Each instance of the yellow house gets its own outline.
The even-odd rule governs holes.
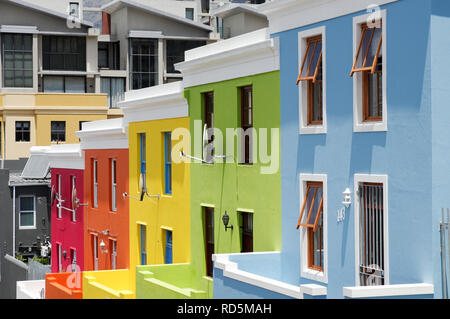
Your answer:
[[[129,173],[130,209],[130,265],[133,279],[138,265],[146,265],[189,262],[190,252],[190,175],[189,163],[179,154],[183,149],[188,150],[190,143],[189,137],[182,134],[189,133],[188,105],[183,95],[183,90],[181,81],[152,88],[135,91],[126,95],[126,99],[122,104],[125,119],[129,124],[129,157],[130,169]]]
[[[181,150],[188,152],[190,145],[189,130],[188,105],[183,95],[182,82],[175,82],[154,87],[127,92],[124,101],[120,103],[124,116],[124,125],[128,127],[129,149],[129,193],[125,194],[129,199],[129,216],[130,250],[129,270],[97,271],[83,272],[83,299],[111,298],[116,299],[134,298],[136,294],[136,266],[172,263],[189,263],[190,255],[190,178],[189,162],[180,156]]]
[[[5,93],[0,95],[0,102],[1,138],[1,154],[4,159],[16,159],[22,157],[29,157],[29,149],[33,146],[46,146],[58,143],[65,143],[69,144],[78,143],[79,139],[75,136],[75,132],[80,130],[82,122],[107,119],[109,110],[107,104],[107,96],[103,94],[94,94],[28,93]]]

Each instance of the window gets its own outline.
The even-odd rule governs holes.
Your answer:
[[[308,253],[308,267],[315,270],[323,271],[323,218],[322,214],[323,208],[323,186],[321,182],[308,182],[306,194],[303,203],[299,220],[297,225],[297,229],[301,226],[307,227]]]
[[[325,26],[315,28],[306,30],[298,33],[298,50],[299,72],[297,81],[299,96],[299,134],[327,134],[326,103],[326,30]]]
[[[98,236],[94,234],[92,234],[92,238],[93,252],[93,258],[94,270],[98,270]]]
[[[165,134],[164,132],[165,156],[164,162],[165,164],[165,193],[168,194],[172,194],[172,166],[171,153],[172,149],[171,144],[171,132],[166,132]]]
[[[15,122],[16,132],[16,142],[30,142],[30,121],[17,121]]]
[[[109,94],[107,100],[109,108],[118,108],[117,103],[124,100],[125,90],[125,78],[115,77],[101,77],[101,93]]]
[[[82,124],[86,122],[89,122],[87,121],[79,121],[79,131],[83,130],[82,129]]]
[[[144,191],[145,194],[146,190],[146,135],[145,133],[141,133],[139,134],[140,142],[140,160],[139,164],[140,170],[140,178],[142,178],[142,184]],[[141,192],[141,189],[138,191]],[[143,194],[140,195],[143,196]]]
[[[66,36],[43,36],[42,40],[43,52],[43,69],[45,70],[86,71],[86,37]]]
[[[241,100],[241,127],[244,131],[244,133],[241,137],[241,149],[240,164],[253,164],[253,91],[252,86],[247,86],[240,88]]]
[[[116,201],[117,195],[117,189],[116,170],[116,159],[111,159],[111,209],[112,211],[116,211],[117,209],[117,205]]]
[[[252,213],[248,213],[242,212],[240,214],[241,244],[241,253],[253,252],[253,215]]]
[[[194,20],[194,8],[186,8],[185,11],[185,16],[187,19]]]
[[[387,188],[387,176],[383,175],[368,175],[356,174],[354,183],[355,187],[355,239],[357,244],[355,245],[356,265],[356,279],[357,285],[363,286],[388,285],[388,237],[387,225],[388,221]]]
[[[75,194],[71,196],[75,196],[76,198],[76,178],[75,176],[71,176],[71,189]],[[72,214],[72,222],[76,222],[76,207],[74,207],[72,200],[71,198],[71,207],[73,211]]]
[[[113,270],[117,269],[117,241],[115,240],[110,240],[111,262],[111,269]]]
[[[214,253],[214,208],[210,207],[204,207],[204,221],[205,221],[204,225],[205,247],[206,269],[206,275],[213,278],[213,265],[212,256]]]
[[[43,76],[43,91],[49,93],[86,93],[86,78],[78,76]]]
[[[33,36],[26,34],[2,34],[2,38],[3,76],[3,87],[16,87],[29,88],[33,87]]]
[[[319,125],[323,124],[323,116],[322,79],[322,36],[321,35],[313,37],[307,39],[307,48],[303,60],[300,72],[297,81],[297,86],[301,81],[307,88],[307,125]]]
[[[70,249],[70,260],[71,264],[72,272],[76,272],[76,260],[77,262],[76,255],[76,250],[74,249]]]
[[[185,57],[185,51],[193,49],[204,45],[207,43],[204,41],[180,40],[166,40],[166,73],[181,73],[174,68],[175,63],[183,62]]]
[[[19,199],[19,229],[32,229],[36,228],[36,218],[35,201],[35,197],[33,196],[20,196]]]
[[[158,40],[154,39],[130,39],[131,56],[130,59],[131,68],[130,66],[131,74],[131,85],[133,90],[154,86],[158,84]]]
[[[296,227],[300,230],[300,256],[301,276],[308,279],[327,283],[328,279],[327,264],[327,190],[327,175],[300,174],[300,196],[299,209],[300,209],[298,222]]]
[[[147,236],[146,231],[146,226],[144,225],[140,225],[140,251],[141,261],[141,265],[146,265],[147,263],[147,251],[146,247],[147,245],[146,240]]]
[[[98,67],[101,68],[109,68],[109,43],[105,42],[98,42]]]
[[[350,75],[353,77],[354,85],[354,132],[380,131],[387,131],[386,102],[386,76],[384,68],[386,61],[386,49],[382,39],[385,38],[385,12],[383,9],[381,13],[382,18],[372,23],[367,23],[368,17],[365,15],[354,18],[354,60]]]
[[[93,159],[92,162],[92,175],[93,199],[93,208],[98,208],[98,161],[95,159]]]
[[[214,93],[212,92],[202,93],[203,104],[204,106],[204,122],[206,130],[206,141],[204,141],[205,145],[203,147],[204,156],[203,157],[207,164],[212,164],[214,160],[214,147],[213,143],[214,139],[213,131],[214,127]]]
[[[79,3],[75,2],[70,2],[69,7],[70,12],[69,13],[70,16],[79,17]]]
[[[51,121],[51,141],[54,142],[65,142],[66,130],[66,122],[64,121]]]
[[[173,262],[173,254],[172,235],[172,231],[168,230],[165,230],[165,249],[164,254],[165,260],[165,264],[172,264]]]
[[[62,199],[61,197],[62,187],[61,180],[61,176],[59,173],[57,176],[57,190],[58,198]],[[57,209],[57,218],[62,218],[62,207],[61,209],[62,201],[61,204],[58,200],[59,207]]]

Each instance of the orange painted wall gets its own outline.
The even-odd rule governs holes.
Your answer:
[[[45,299],[82,299],[82,272],[76,273],[54,273],[46,274],[45,293]]]
[[[107,270],[112,269],[111,260],[112,240],[117,240],[117,254],[116,269],[129,269],[129,207],[128,198],[125,198],[121,195],[125,192],[129,193],[128,188],[129,161],[128,156],[128,149],[98,149],[94,150],[85,150],[85,166],[84,177],[85,181],[84,194],[87,203],[85,225],[85,271],[94,270],[94,250],[92,234],[98,235],[98,270]],[[116,183],[117,187],[116,196],[116,201],[117,209],[115,213],[111,209],[111,159],[116,159]],[[93,168],[92,163],[95,158],[98,162],[97,166],[98,190],[98,208],[93,208]],[[104,250],[100,250],[100,244],[103,240],[105,244]],[[108,229],[110,233],[102,233]]]

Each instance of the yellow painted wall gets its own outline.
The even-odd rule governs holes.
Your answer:
[[[140,265],[140,223],[145,224],[147,228],[147,264],[164,264],[164,227],[171,229],[173,237],[173,263],[182,263],[189,262],[190,256],[190,173],[189,164],[183,162],[175,164],[175,156],[181,156],[172,154],[172,195],[164,195],[164,132],[172,131],[177,128],[186,128],[189,132],[189,117],[129,123],[129,146],[130,170],[129,191],[131,196],[139,197],[140,151],[140,140],[139,133],[146,133],[147,185],[148,194],[161,194],[161,199],[145,197],[142,202],[130,198],[130,267],[133,274],[131,278],[135,278],[136,265]],[[178,144],[181,140],[172,140],[172,148]]]
[[[83,281],[82,285],[83,295],[83,299],[135,299],[135,288],[132,286],[130,277],[131,273],[129,270],[110,270],[108,271],[95,271],[83,272]]]
[[[65,143],[68,144],[79,143],[79,138],[75,136],[75,132],[79,130],[79,121],[88,121],[105,120],[107,115],[91,114],[73,114],[69,112],[65,114],[36,114],[36,145],[41,146],[47,146],[51,144],[51,121],[66,121],[66,139]]]

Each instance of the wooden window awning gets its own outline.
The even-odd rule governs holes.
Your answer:
[[[301,226],[312,228],[315,233],[323,210],[323,184],[320,182],[307,182],[307,190],[302,206],[300,215],[297,226],[297,230]],[[307,213],[305,222],[303,218],[305,212],[306,207]]]
[[[378,60],[380,53],[382,42],[382,34],[381,23],[380,21],[376,27],[370,27],[366,24],[362,25],[361,35],[357,53],[353,64],[352,69],[350,76],[353,76],[357,72],[370,71],[372,74],[375,73]]]
[[[319,69],[322,59],[322,36],[317,36],[307,40],[307,48],[303,60],[302,65],[296,84],[298,85],[301,81],[310,80],[315,84],[317,77],[319,73]]]

